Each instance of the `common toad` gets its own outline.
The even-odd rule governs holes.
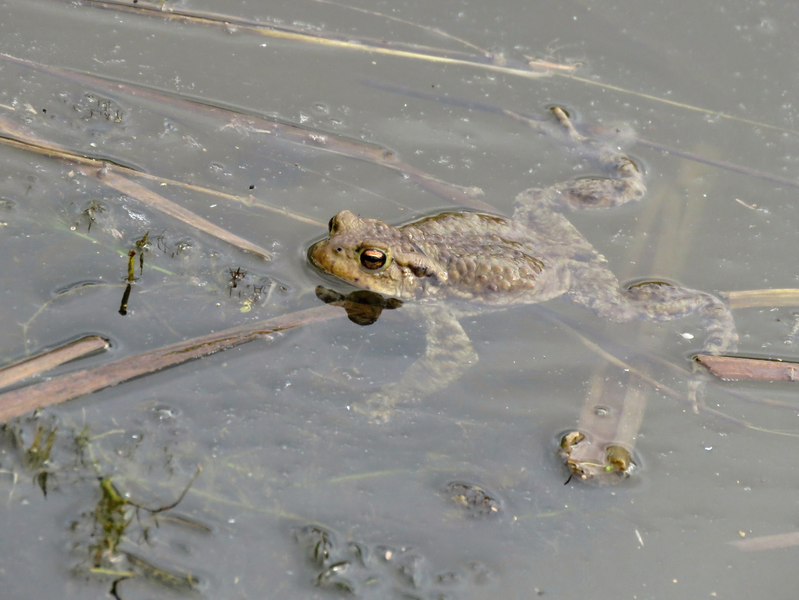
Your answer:
[[[631,159],[614,148],[578,133],[563,109],[552,108],[557,127],[567,141],[609,173],[610,177],[583,178],[547,187],[526,190],[517,196],[513,219],[466,211],[448,212],[395,227],[377,219],[361,218],[344,209],[330,220],[328,237],[312,245],[307,253],[312,265],[356,287],[407,301],[403,311],[414,305],[428,323],[426,351],[396,383],[388,384],[370,397],[364,411],[379,420],[387,418],[396,402],[440,390],[459,377],[467,366],[479,360],[458,319],[481,312],[488,307],[505,307],[543,302],[563,295],[614,322],[640,320],[663,321],[699,314],[707,334],[703,351],[714,354],[735,350],[738,338],[730,311],[717,297],[704,292],[662,283],[645,283],[623,290],[604,259],[559,211],[614,207],[643,198],[646,189],[642,173]]]

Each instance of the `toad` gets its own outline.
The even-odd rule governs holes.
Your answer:
[[[610,176],[577,179],[545,188],[528,189],[517,196],[513,218],[465,211],[451,211],[396,227],[374,218],[362,218],[345,209],[330,219],[328,237],[312,245],[308,251],[309,261],[320,270],[358,288],[403,300],[405,310],[417,311],[427,324],[427,344],[425,352],[396,383],[387,384],[359,409],[378,421],[388,419],[396,402],[442,390],[479,359],[458,319],[492,309],[537,303],[564,296],[604,318],[618,323],[639,320],[664,321],[698,314],[706,331],[703,352],[717,354],[735,350],[738,338],[730,311],[719,299],[709,293],[660,282],[639,284],[623,290],[604,259],[560,211],[614,207],[643,198],[646,189],[642,173],[628,156],[609,145],[579,134],[562,108],[551,109],[558,132],[583,155],[595,161]]]

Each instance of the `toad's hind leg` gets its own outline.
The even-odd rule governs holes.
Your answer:
[[[663,283],[643,283],[623,291],[609,270],[601,274],[588,265],[576,267],[571,280],[578,282],[572,286],[569,295],[576,302],[591,309],[603,318],[617,322],[627,322],[635,320],[665,321],[698,315],[706,332],[703,348],[703,352],[710,354],[719,354],[736,351],[739,339],[731,312],[719,299],[708,293]],[[589,269],[582,275],[580,269]]]
[[[557,122],[559,132],[568,144],[576,147],[579,153],[594,161],[610,177],[595,177],[575,179],[545,188],[533,188],[519,194],[516,199],[516,210],[513,218],[536,230],[540,229],[550,231],[547,224],[550,219],[552,209],[573,210],[609,208],[640,200],[646,194],[646,187],[642,173],[629,157],[610,145],[584,136],[577,131],[563,110],[555,107],[552,112]],[[538,130],[542,130],[541,123],[524,119]]]

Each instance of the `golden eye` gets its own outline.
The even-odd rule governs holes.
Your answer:
[[[333,234],[334,232],[334,226],[335,216],[333,216],[329,221],[328,226],[329,234]]]
[[[380,269],[386,265],[388,257],[384,251],[377,249],[364,249],[360,255],[360,261],[363,267],[369,270],[376,270]]]

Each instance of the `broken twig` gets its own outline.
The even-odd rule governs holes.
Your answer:
[[[772,359],[756,359],[740,357],[700,355],[695,359],[715,376],[726,381],[741,380],[795,381],[799,381],[799,363]]]

